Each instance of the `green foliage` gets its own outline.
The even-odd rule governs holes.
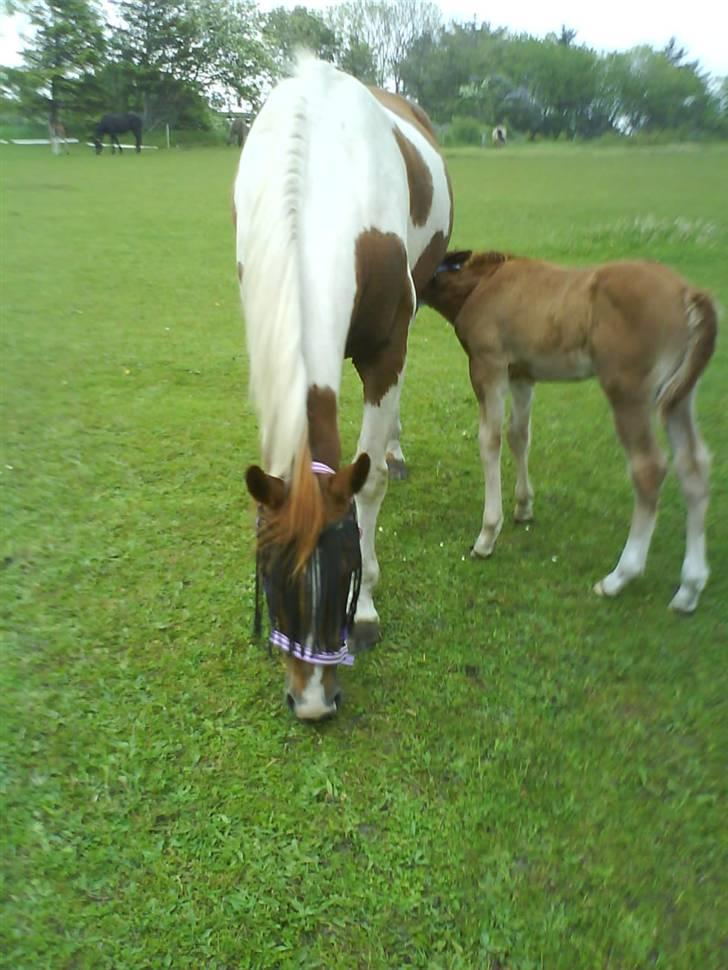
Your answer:
[[[713,573],[694,618],[675,617],[665,607],[678,582],[685,510],[673,475],[668,476],[647,573],[614,602],[594,598],[590,585],[613,566],[629,527],[631,491],[604,397],[593,383],[538,386],[530,464],[538,517],[528,528],[506,522],[493,561],[473,563],[466,554],[483,510],[476,412],[464,355],[448,324],[424,309],[412,327],[402,410],[410,479],[390,485],[379,521],[381,644],[341,675],[346,699],[338,719],[315,729],[294,722],[285,708],[280,660],[251,642],[254,515],[241,476],[260,451],[249,403],[229,201],[238,152],[228,149],[94,156],[88,148],[54,159],[48,150],[0,146],[3,326],[0,330],[3,513],[0,671],[1,963],[10,967],[349,968],[460,970],[723,967],[727,901],[725,784],[728,563],[727,341],[721,340],[698,393],[697,415],[714,459],[707,545]],[[726,147],[593,148],[545,144],[447,151],[456,205],[453,246],[504,249],[583,265],[619,255],[663,259],[728,305]],[[340,419],[345,455],[354,453],[361,410],[361,385],[346,365]],[[505,458],[504,495],[513,493],[513,466]]]
[[[481,145],[484,131],[483,126],[477,119],[460,117],[454,117],[451,122],[446,131],[444,139],[444,144],[448,146],[472,146]]]
[[[92,101],[95,88],[94,74],[103,61],[104,45],[101,18],[96,4],[87,0],[34,0],[26,6],[26,12],[34,29],[33,37],[23,51],[24,69],[6,69],[3,87],[11,92],[28,114],[42,113],[52,120],[58,119],[65,110],[82,110]]]
[[[332,62],[336,59],[339,52],[339,44],[335,33],[318,14],[308,10],[303,6],[298,6],[291,10],[281,7],[273,9],[264,18],[263,37],[273,52],[273,56],[280,72],[288,62],[289,64],[298,48],[305,48],[324,60]]]
[[[474,23],[467,25],[454,24],[435,35],[425,35],[415,43],[401,70],[406,92],[420,102],[436,121],[442,123],[455,113],[480,118],[487,127],[502,122],[533,137],[595,137],[614,130],[690,129],[693,133],[725,131],[726,110],[696,63],[684,63],[684,52],[669,47],[661,53],[644,47],[623,54],[597,55],[593,50],[574,43],[574,32],[563,27],[560,36],[550,35],[542,41],[528,35],[513,35]]]

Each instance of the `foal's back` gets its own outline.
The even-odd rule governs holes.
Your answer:
[[[691,322],[690,305],[701,294],[677,273],[662,264],[646,261],[622,261],[584,268],[564,267],[538,260],[507,258],[491,264],[484,263],[482,276],[454,323],[470,355],[500,355],[504,362],[535,380],[581,379],[597,375],[604,384],[620,376],[658,386],[676,366],[689,340]]]

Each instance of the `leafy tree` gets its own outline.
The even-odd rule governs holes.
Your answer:
[[[348,0],[331,8],[329,12],[330,23],[349,49],[365,44],[371,52],[376,69],[376,83],[382,87],[392,81],[396,92],[402,91],[402,71],[404,63],[418,38],[426,34],[435,34],[440,28],[442,16],[438,7],[430,0]]]
[[[450,28],[441,32],[424,34],[415,41],[402,67],[402,82],[405,93],[420,103],[437,122],[444,123],[457,114],[466,114],[490,123],[495,123],[491,94],[487,89],[487,80],[490,75],[505,74],[506,58],[502,49],[504,31],[492,31],[489,25],[472,22],[466,24],[452,24]],[[509,78],[505,85],[509,90],[513,85]]]
[[[43,111],[53,123],[59,119],[63,111],[82,112],[93,96],[94,74],[102,62],[104,54],[104,43],[101,16],[93,0],[34,0],[21,5],[34,29],[28,44],[22,51],[23,68],[7,71],[6,84],[29,114]]]
[[[376,66],[373,54],[366,42],[356,39],[350,39],[349,43],[340,53],[338,60],[338,66],[367,85],[376,85],[377,73]]]
[[[261,21],[254,0],[120,0],[117,7],[121,22],[111,38],[116,61],[120,68],[118,74],[124,81],[127,102],[143,110],[148,128],[160,122],[178,123],[192,106],[205,99],[221,106],[231,94],[241,103],[246,101],[255,108],[259,102],[262,84],[270,73],[271,63],[259,36]]]
[[[336,60],[339,53],[339,45],[335,31],[317,14],[301,6],[296,6],[292,11],[281,7],[275,8],[264,18],[263,39],[268,44],[272,59],[280,73],[286,63],[290,62],[297,48],[305,48],[313,52],[321,59],[332,62]]]

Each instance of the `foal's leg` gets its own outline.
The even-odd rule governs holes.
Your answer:
[[[614,570],[595,585],[594,590],[598,595],[615,596],[634,578],[644,572],[650,544],[655,525],[659,492],[666,473],[666,460],[655,438],[651,424],[650,406],[647,400],[613,403],[615,422],[620,439],[627,454],[635,496],[632,520],[629,535],[617,565]]]
[[[531,382],[520,380],[512,380],[510,384],[512,403],[508,434],[508,440],[516,465],[515,507],[514,518],[516,522],[529,522],[533,517],[533,493],[528,474],[528,455],[530,443],[530,423],[533,386]]]
[[[504,404],[507,383],[505,379],[499,378],[489,384],[480,383],[476,391],[480,405],[479,444],[485,484],[485,497],[482,527],[471,551],[471,556],[475,558],[486,558],[491,555],[503,523],[500,465],[502,429],[504,417]]]
[[[709,571],[706,555],[705,520],[709,497],[709,482],[710,456],[697,428],[693,412],[694,391],[666,417],[666,426],[673,452],[675,469],[687,504],[686,550],[681,573],[681,584],[670,604],[671,609],[690,614],[696,609],[700,595],[707,582]]]

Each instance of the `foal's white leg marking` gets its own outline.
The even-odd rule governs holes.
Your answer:
[[[673,451],[675,468],[687,505],[686,550],[681,572],[681,584],[670,605],[672,609],[689,614],[696,609],[700,595],[708,580],[709,572],[706,554],[705,519],[709,498],[709,483],[710,455],[698,431],[693,412],[693,392],[668,417],[666,423],[668,434]]]
[[[650,422],[650,415],[647,407],[638,405],[619,411],[615,410],[615,419],[620,437],[628,455],[635,496],[632,520],[628,538],[615,569],[594,586],[594,592],[600,595],[615,596],[634,578],[643,574],[656,521],[658,496],[666,471],[666,461],[654,437]]]
[[[500,465],[502,429],[504,414],[504,386],[497,385],[488,388],[480,405],[479,444],[485,484],[485,496],[482,528],[471,551],[472,557],[488,558],[492,553],[503,523]]]
[[[357,454],[364,452],[369,454],[371,461],[370,471],[364,486],[356,496],[357,513],[361,534],[362,566],[362,578],[355,623],[369,622],[378,624],[379,619],[373,600],[373,591],[379,579],[379,568],[375,548],[376,523],[380,508],[387,489],[388,475],[385,453],[385,443],[394,419],[398,412],[402,374],[397,383],[386,392],[379,405],[365,403]]]
[[[512,404],[508,433],[508,440],[516,465],[516,475],[514,520],[518,522],[529,522],[533,517],[533,501],[534,493],[529,479],[528,468],[528,457],[531,433],[531,408],[533,393],[533,385],[526,381],[512,381],[510,385]]]

